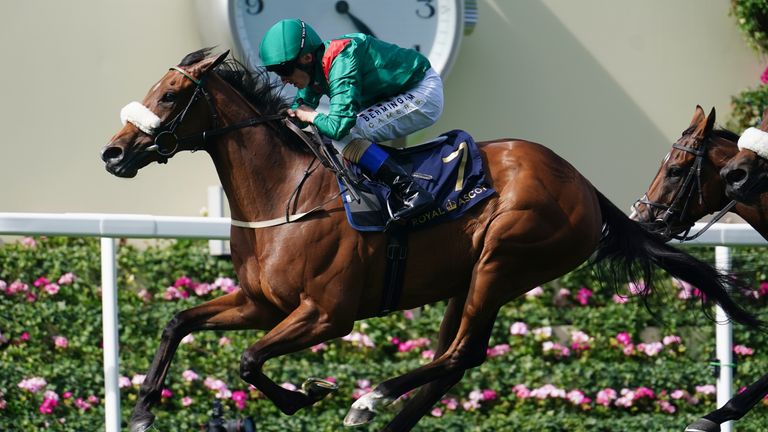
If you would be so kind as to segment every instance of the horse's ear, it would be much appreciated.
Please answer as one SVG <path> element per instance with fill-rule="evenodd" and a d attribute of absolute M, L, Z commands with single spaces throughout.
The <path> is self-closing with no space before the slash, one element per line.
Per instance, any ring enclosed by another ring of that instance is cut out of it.
<path fill-rule="evenodd" d="M 697 105 L 692 119 L 689 128 L 692 127 L 696 126 L 704 121 L 705 117 L 705 113 L 703 109 L 700 105 Z"/>
<path fill-rule="evenodd" d="M 707 120 L 704 132 L 704 136 L 709 136 L 712 132 L 713 131 L 716 118 L 716 111 L 714 106 L 707 117 Z"/>
<path fill-rule="evenodd" d="M 761 124 L 759 125 L 759 129 L 763 130 L 768 132 L 768 108 L 766 108 L 763 114 Z"/>
<path fill-rule="evenodd" d="M 219 65 L 220 64 L 226 59 L 230 52 L 230 50 L 226 50 L 215 59 L 212 64 L 210 68 L 212 69 Z"/>
<path fill-rule="evenodd" d="M 713 107 L 710 113 L 705 119 L 703 116 L 697 124 L 696 124 L 692 134 L 695 137 L 702 139 L 710 135 L 714 126 L 716 115 Z M 701 107 L 697 107 L 697 110 Z"/>
<path fill-rule="evenodd" d="M 207 58 L 202 61 L 198 64 L 199 72 L 197 73 L 201 76 L 212 70 L 219 65 L 226 59 L 230 52 L 231 51 L 227 50 L 216 57 Z"/>

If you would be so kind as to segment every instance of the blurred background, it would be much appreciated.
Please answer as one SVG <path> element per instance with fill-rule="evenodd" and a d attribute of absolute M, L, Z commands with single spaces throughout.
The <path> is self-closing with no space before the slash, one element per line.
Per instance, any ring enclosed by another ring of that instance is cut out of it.
<path fill-rule="evenodd" d="M 524 1 L 472 0 L 479 15 L 472 33 L 462 37 L 453 66 L 445 79 L 446 109 L 438 124 L 411 139 L 420 139 L 456 128 L 466 129 L 479 140 L 506 137 L 523 138 L 542 143 L 566 158 L 623 210 L 644 193 L 663 156 L 688 125 L 696 105 L 716 109 L 720 126 L 726 125 L 734 110 L 731 99 L 746 89 L 758 87 L 765 63 L 758 50 L 748 44 L 728 0 L 613 0 L 531 0 Z M 217 37 L 223 32 L 206 13 L 213 0 L 192 2 L 188 0 L 73 0 L 62 2 L 35 0 L 0 1 L 0 40 L 5 41 L 0 84 L 0 210 L 16 212 L 93 212 L 196 216 L 206 204 L 207 186 L 220 184 L 210 161 L 205 153 L 176 155 L 168 165 L 151 165 L 129 180 L 114 178 L 104 170 L 99 151 L 120 128 L 119 111 L 128 102 L 142 99 L 150 87 L 187 53 L 214 44 L 225 47 Z M 365 20 L 375 26 L 375 16 Z"/>

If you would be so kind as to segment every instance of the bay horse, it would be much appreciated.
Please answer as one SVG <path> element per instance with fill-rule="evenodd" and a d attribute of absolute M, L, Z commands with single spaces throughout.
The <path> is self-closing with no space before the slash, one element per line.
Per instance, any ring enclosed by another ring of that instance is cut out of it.
<path fill-rule="evenodd" d="M 739 135 L 726 130 L 714 129 L 716 115 L 714 107 L 708 116 L 701 107 L 697 105 L 690 125 L 676 142 L 664 159 L 646 194 L 635 204 L 632 219 L 645 225 L 650 230 L 670 240 L 674 238 L 684 240 L 692 238 L 686 235 L 693 225 L 704 216 L 727 209 L 740 216 L 768 241 L 768 194 L 753 195 L 751 206 L 738 201 L 731 207 L 728 186 L 729 167 L 740 152 L 737 146 Z M 698 419 L 687 428 L 686 432 L 718 432 L 722 423 L 741 418 L 768 394 L 768 373 L 730 400 L 722 407 Z M 763 117 L 763 126 L 768 125 L 768 117 Z"/>
<path fill-rule="evenodd" d="M 730 203 L 728 183 L 724 177 L 731 160 L 740 152 L 737 146 L 739 135 L 726 130 L 714 128 L 716 113 L 714 107 L 708 116 L 701 107 L 697 106 L 690 124 L 665 157 L 646 194 L 633 206 L 632 219 L 641 223 L 649 230 L 669 240 L 676 238 L 684 240 L 686 234 L 699 219 L 719 211 L 730 205 L 729 210 L 741 217 L 768 241 L 768 214 L 765 209 L 768 204 L 768 194 L 758 196 L 752 206 L 741 202 Z"/>
<path fill-rule="evenodd" d="M 155 83 L 134 112 L 144 113 L 153 121 L 129 119 L 100 152 L 108 172 L 119 177 L 134 177 L 140 169 L 153 162 L 163 163 L 181 150 L 203 150 L 210 155 L 227 196 L 232 217 L 231 256 L 241 289 L 176 314 L 163 330 L 159 346 L 141 387 L 129 424 L 131 431 L 146 431 L 155 421 L 150 409 L 158 403 L 169 366 L 181 339 L 194 330 L 266 330 L 266 334 L 243 352 L 240 361 L 240 375 L 288 415 L 319 401 L 337 388 L 321 379 L 308 379 L 299 391 L 282 388 L 261 371 L 265 361 L 349 334 L 355 321 L 377 316 L 377 299 L 382 297 L 386 249 L 385 234 L 355 231 L 346 221 L 336 179 L 329 170 L 313 169 L 315 158 L 287 125 L 284 112 L 288 105 L 263 70 L 247 71 L 238 61 L 226 59 L 228 53 L 210 57 L 208 48 L 190 54 Z M 727 288 L 737 282 L 684 252 L 675 249 L 628 218 L 572 166 L 546 147 L 523 140 L 501 139 L 479 143 L 490 180 L 497 193 L 456 220 L 411 232 L 403 290 L 397 310 L 448 300 L 433 361 L 403 375 L 386 380 L 353 404 L 343 423 L 354 426 L 370 421 L 379 409 L 411 390 L 421 388 L 383 430 L 400 432 L 410 430 L 469 369 L 483 364 L 492 327 L 500 307 L 531 289 L 571 271 L 596 253 L 595 260 L 627 281 L 643 279 L 651 286 L 653 268 L 657 266 L 701 289 L 740 322 L 758 327 L 762 323 L 728 296 Z M 281 221 L 318 207 L 323 208 L 300 220 L 257 229 L 234 221 L 255 222 L 280 216 Z"/>
<path fill-rule="evenodd" d="M 748 143 L 740 143 L 738 153 L 731 158 L 721 170 L 721 174 L 726 183 L 726 194 L 733 199 L 750 205 L 761 205 L 761 198 L 764 192 L 768 191 L 768 150 L 765 132 L 768 132 L 768 108 L 764 111 L 760 126 L 753 131 L 748 130 L 744 133 L 753 133 L 750 138 L 753 142 L 743 145 Z"/>

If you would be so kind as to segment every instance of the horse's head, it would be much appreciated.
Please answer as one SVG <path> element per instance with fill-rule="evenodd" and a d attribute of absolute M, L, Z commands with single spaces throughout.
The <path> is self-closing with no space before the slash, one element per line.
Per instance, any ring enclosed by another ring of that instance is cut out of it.
<path fill-rule="evenodd" d="M 724 192 L 724 186 L 719 170 L 730 157 L 736 153 L 736 135 L 724 130 L 714 130 L 715 116 L 714 107 L 707 117 L 701 107 L 697 106 L 691 123 L 666 156 L 657 174 L 645 195 L 634 204 L 631 218 L 646 225 L 648 229 L 669 239 L 678 238 L 680 234 L 688 231 L 699 219 L 724 207 L 727 202 Z"/>
<path fill-rule="evenodd" d="M 120 177 L 134 177 L 140 169 L 152 162 L 164 163 L 179 151 L 201 148 L 205 140 L 202 132 L 211 126 L 216 116 L 216 110 L 204 86 L 208 73 L 225 59 L 228 51 L 216 57 L 205 58 L 206 49 L 196 52 L 197 56 L 189 55 L 177 66 L 170 69 L 149 91 L 141 103 L 133 102 L 125 106 L 121 112 L 122 128 L 102 150 L 101 156 L 109 172 Z"/>
<path fill-rule="evenodd" d="M 768 131 L 768 110 L 766 108 L 759 128 L 750 128 L 745 131 L 739 140 L 739 152 L 727 162 L 721 171 L 721 176 L 726 180 L 726 194 L 731 198 L 746 204 L 754 204 L 758 202 L 761 194 L 768 191 Z"/>

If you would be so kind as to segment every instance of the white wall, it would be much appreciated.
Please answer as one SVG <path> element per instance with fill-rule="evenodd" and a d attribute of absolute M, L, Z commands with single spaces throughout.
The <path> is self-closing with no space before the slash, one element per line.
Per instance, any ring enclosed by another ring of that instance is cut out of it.
<path fill-rule="evenodd" d="M 106 172 L 100 158 L 100 149 L 120 127 L 119 109 L 132 100 L 141 100 L 153 83 L 186 54 L 202 46 L 192 3 L 188 0 L 67 0 L 5 0 L 0 3 L 0 40 L 4 41 L 0 87 L 0 207 L 4 211 L 149 213 L 167 215 L 195 215 L 206 202 L 206 187 L 219 182 L 207 157 L 203 153 L 175 158 L 168 166 L 154 165 L 143 170 L 137 178 L 130 180 L 116 178 Z"/>
<path fill-rule="evenodd" d="M 624 209 L 645 191 L 662 157 L 689 122 L 696 104 L 717 108 L 721 121 L 728 115 L 730 96 L 749 86 L 756 86 L 762 66 L 759 58 L 748 49 L 728 12 L 729 0 L 516 0 L 479 0 L 480 20 L 474 33 L 463 41 L 461 53 L 446 83 L 447 106 L 441 121 L 426 134 L 462 127 L 482 139 L 516 137 L 534 140 L 553 148 L 580 169 L 599 188 Z M 192 0 L 71 0 L 67 1 L 7 0 L 0 3 L 0 40 L 4 41 L 0 91 L 0 211 L 151 213 L 161 215 L 195 215 L 205 203 L 206 186 L 219 183 L 205 153 L 177 155 L 168 165 L 146 167 L 132 180 L 117 179 L 105 172 L 98 151 L 120 127 L 118 112 L 127 101 L 139 100 L 167 68 L 206 43 L 201 36 Z"/>
<path fill-rule="evenodd" d="M 577 0 L 506 1 L 502 0 L 480 0 L 480 20 L 475 34 L 464 40 L 459 59 L 447 81 L 447 108 L 441 120 L 431 132 L 457 127 L 468 129 L 479 138 L 514 137 L 530 139 L 549 146 L 572 163 L 612 200 L 625 209 L 645 192 L 663 157 L 690 122 L 696 103 L 708 110 L 715 106 L 723 124 L 730 110 L 730 97 L 748 86 L 757 86 L 762 68 L 757 55 L 748 48 L 728 11 L 729 0 Z"/>

